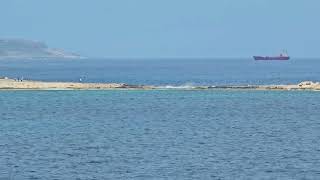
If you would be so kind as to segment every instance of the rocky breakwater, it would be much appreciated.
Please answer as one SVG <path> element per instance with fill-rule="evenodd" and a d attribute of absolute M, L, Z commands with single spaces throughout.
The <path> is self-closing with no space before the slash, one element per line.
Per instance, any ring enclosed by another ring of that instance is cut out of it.
<path fill-rule="evenodd" d="M 320 90 L 320 84 L 319 82 L 305 81 L 295 85 L 270 85 L 258 86 L 257 89 L 266 90 Z"/>
<path fill-rule="evenodd" d="M 153 86 L 137 85 L 130 85 L 122 83 L 94 83 L 60 82 L 50 82 L 36 81 L 22 80 L 24 81 L 19 80 L 11 79 L 4 77 L 0 77 L 0 89 L 27 89 L 50 90 L 58 90 L 62 89 L 79 90 L 84 89 L 82 90 L 96 89 L 96 90 L 100 89 L 104 90 L 113 89 L 128 89 L 126 90 L 133 89 L 142 90 L 161 89 L 165 89 L 167 88 Z M 254 85 L 236 86 L 232 85 L 222 86 L 201 86 L 189 88 L 177 88 L 180 89 L 192 89 L 201 90 L 218 89 L 241 90 L 311 90 L 320 91 L 320 83 L 316 82 L 309 81 L 305 81 L 295 85 Z"/>
<path fill-rule="evenodd" d="M 5 78 L 1 78 L 3 79 L 0 79 L 0 89 L 41 89 L 45 90 L 52 89 L 69 89 L 73 90 L 82 89 L 106 89 L 104 90 L 111 89 L 151 89 L 154 88 L 150 86 L 136 85 L 130 85 L 122 83 L 87 83 L 65 82 L 53 82 L 31 81 L 20 81 L 12 79 Z"/>
<path fill-rule="evenodd" d="M 204 87 L 204 86 L 194 88 L 197 89 L 220 89 L 239 90 L 318 90 L 316 91 L 320 90 L 320 84 L 319 82 L 305 81 L 298 84 L 288 85 L 225 85 Z"/>

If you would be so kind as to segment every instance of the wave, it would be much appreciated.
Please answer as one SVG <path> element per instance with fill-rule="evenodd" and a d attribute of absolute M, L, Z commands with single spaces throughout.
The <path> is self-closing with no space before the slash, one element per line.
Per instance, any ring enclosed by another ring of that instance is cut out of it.
<path fill-rule="evenodd" d="M 193 83 L 185 83 L 187 84 L 179 85 L 171 85 L 157 86 L 157 88 L 162 89 L 194 89 L 199 88 L 204 86 L 196 85 Z"/>

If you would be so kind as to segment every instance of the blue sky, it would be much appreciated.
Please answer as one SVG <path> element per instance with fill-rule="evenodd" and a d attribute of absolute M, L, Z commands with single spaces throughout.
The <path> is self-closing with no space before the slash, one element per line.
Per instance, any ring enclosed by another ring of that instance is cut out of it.
<path fill-rule="evenodd" d="M 320 57 L 320 24 L 318 24 L 320 0 L 176 0 L 36 0 L 0 0 L 0 38 L 21 38 L 45 41 L 49 46 L 62 48 L 88 56 L 101 57 L 117 57 L 121 58 L 134 57 L 152 58 L 177 57 L 247 57 L 254 55 L 265 55 L 276 54 L 283 49 L 287 49 L 290 55 L 296 57 Z"/>

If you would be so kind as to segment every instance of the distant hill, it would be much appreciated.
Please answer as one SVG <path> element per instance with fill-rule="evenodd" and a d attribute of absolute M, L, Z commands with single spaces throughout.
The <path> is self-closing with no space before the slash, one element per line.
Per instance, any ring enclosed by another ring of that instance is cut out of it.
<path fill-rule="evenodd" d="M 43 42 L 35 41 L 31 40 L 17 39 L 0 39 L 0 58 L 68 58 L 72 59 L 83 58 L 79 55 L 74 53 L 63 51 L 65 50 L 59 49 L 50 48 Z"/>

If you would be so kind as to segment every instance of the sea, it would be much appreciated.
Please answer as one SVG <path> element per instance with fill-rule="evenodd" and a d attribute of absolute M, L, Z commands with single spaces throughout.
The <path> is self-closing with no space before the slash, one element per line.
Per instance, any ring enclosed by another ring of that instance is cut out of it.
<path fill-rule="evenodd" d="M 81 79 L 84 82 L 120 82 L 130 84 L 159 85 L 165 86 L 222 85 L 273 84 L 283 84 L 298 83 L 305 80 L 320 81 L 320 59 L 294 59 L 287 61 L 258 61 L 243 58 L 245 59 L 92 59 L 70 60 L 47 60 L 43 59 L 33 60 L 0 60 L 0 76 L 7 76 L 11 78 L 20 78 L 36 80 L 53 81 L 71 81 L 76 82 Z"/>
<path fill-rule="evenodd" d="M 242 90 L 196 90 L 182 87 L 189 87 L 201 85 L 289 84 L 294 84 L 305 80 L 320 81 L 320 59 L 293 59 L 289 61 L 254 61 L 250 59 L 95 59 L 69 60 L 37 60 L 0 60 L 0 76 L 48 81 L 71 81 L 78 82 L 80 78 L 85 82 L 120 82 L 132 84 L 154 85 L 165 88 L 154 90 L 0 90 L 0 179 L 21 180 L 51 179 L 60 180 L 143 179 L 218 179 L 320 179 L 320 91 L 264 91 Z"/>

